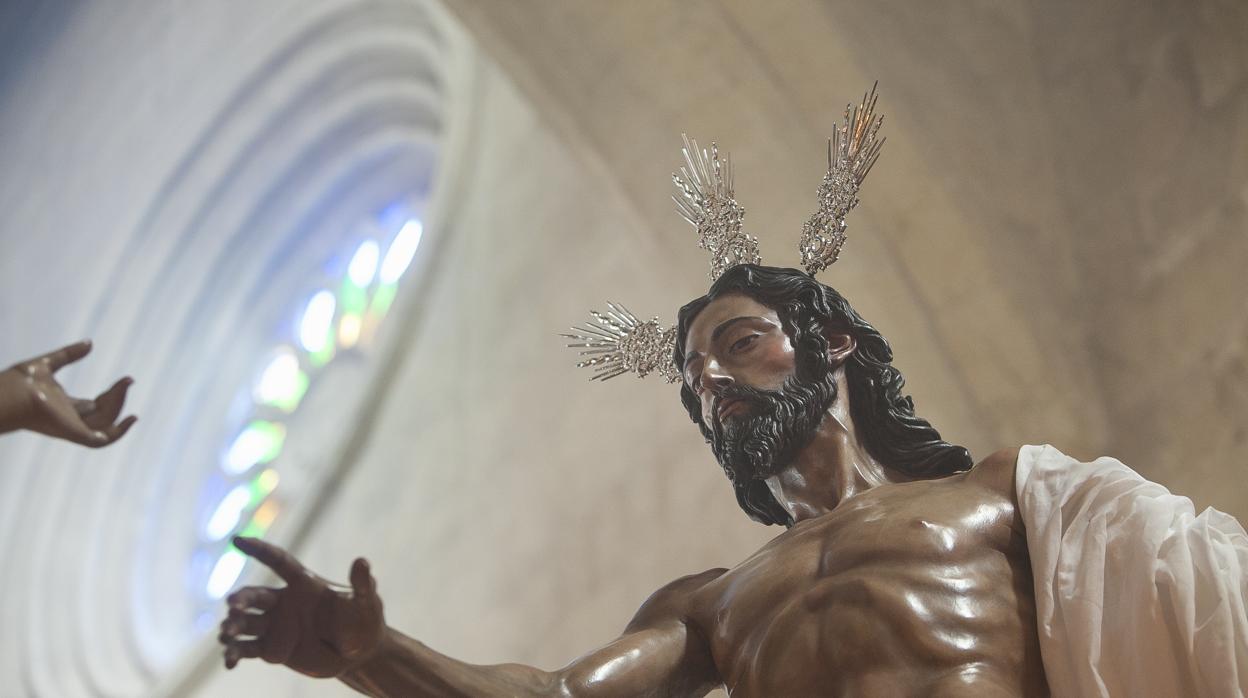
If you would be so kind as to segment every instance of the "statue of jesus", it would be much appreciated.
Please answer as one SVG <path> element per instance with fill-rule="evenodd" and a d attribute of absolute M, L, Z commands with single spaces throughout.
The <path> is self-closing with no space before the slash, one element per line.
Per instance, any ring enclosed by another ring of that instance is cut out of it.
<path fill-rule="evenodd" d="M 552 672 L 516 664 L 478 666 L 447 657 L 387 626 L 367 561 L 354 561 L 349 592 L 336 589 L 272 543 L 236 538 L 236 547 L 273 569 L 286 582 L 283 588 L 248 587 L 231 594 L 220 634 L 227 668 L 246 658 L 260 658 L 314 677 L 331 677 L 373 696 L 459 695 L 700 696 L 720 685 L 733 696 L 1022 696 L 1058 694 L 1162 695 L 1229 694 L 1248 683 L 1248 632 L 1242 571 L 1248 568 L 1248 539 L 1234 520 L 1211 509 L 1197 518 L 1189 504 L 1109 458 L 1081 464 L 1049 447 L 1005 448 L 974 464 L 966 449 L 945 442 L 928 422 L 916 415 L 887 341 L 834 290 L 801 271 L 740 263 L 724 272 L 705 294 L 680 310 L 673 358 L 682 376 L 681 397 L 750 518 L 786 529 L 744 562 L 679 578 L 652 593 L 617 639 Z"/>

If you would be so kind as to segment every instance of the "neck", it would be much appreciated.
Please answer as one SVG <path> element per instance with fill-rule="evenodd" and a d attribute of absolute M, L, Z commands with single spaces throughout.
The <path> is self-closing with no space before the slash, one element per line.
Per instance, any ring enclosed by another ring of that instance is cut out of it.
<path fill-rule="evenodd" d="M 889 469 L 872 457 L 856 436 L 849 413 L 848 398 L 842 376 L 838 391 L 839 397 L 828 412 L 811 443 L 799 453 L 796 459 L 777 474 L 767 478 L 766 482 L 772 494 L 797 522 L 829 513 L 843 502 L 856 495 L 880 485 L 909 479 Z"/>

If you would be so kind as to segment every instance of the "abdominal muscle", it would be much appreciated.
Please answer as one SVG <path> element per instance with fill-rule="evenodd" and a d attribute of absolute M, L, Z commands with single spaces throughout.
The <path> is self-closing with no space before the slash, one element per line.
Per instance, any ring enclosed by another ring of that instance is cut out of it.
<path fill-rule="evenodd" d="M 711 582 L 698 593 L 696 623 L 707 631 L 724 685 L 733 696 L 830 696 L 1047 695 L 1039 653 L 1025 539 L 1010 527 L 1014 507 L 1008 499 L 957 476 L 941 480 L 884 485 L 855 497 L 827 515 L 799 523 L 742 564 Z"/>

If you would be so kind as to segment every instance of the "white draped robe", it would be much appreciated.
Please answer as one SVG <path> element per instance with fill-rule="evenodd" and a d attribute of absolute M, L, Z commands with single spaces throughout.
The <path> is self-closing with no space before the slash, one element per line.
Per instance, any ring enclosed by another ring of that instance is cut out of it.
<path fill-rule="evenodd" d="M 1101 458 L 1089 463 L 1078 462 L 1050 446 L 1024 446 L 1018 455 L 1016 489 L 1034 575 L 1038 627 L 1043 663 L 1054 696 L 1243 696 L 1248 690 L 1248 535 L 1233 517 L 1211 508 L 1197 515 L 1191 501 L 1145 479 L 1114 458 Z"/>

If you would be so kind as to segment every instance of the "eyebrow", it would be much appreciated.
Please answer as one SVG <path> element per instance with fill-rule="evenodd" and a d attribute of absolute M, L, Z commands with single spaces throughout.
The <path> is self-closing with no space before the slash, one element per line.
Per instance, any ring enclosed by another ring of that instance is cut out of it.
<path fill-rule="evenodd" d="M 712 332 L 710 339 L 712 343 L 716 342 L 727 330 L 737 323 L 741 322 L 762 319 L 756 316 L 738 316 L 725 321 L 719 324 Z M 703 355 L 696 351 L 687 352 L 682 371 L 688 366 L 691 361 Z"/>
<path fill-rule="evenodd" d="M 752 316 L 738 316 L 719 324 L 713 331 L 711 337 L 711 342 L 714 343 L 725 332 L 732 326 L 740 322 L 754 320 L 759 318 Z"/>

